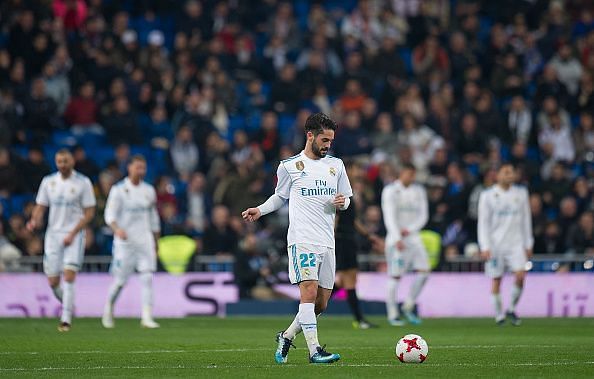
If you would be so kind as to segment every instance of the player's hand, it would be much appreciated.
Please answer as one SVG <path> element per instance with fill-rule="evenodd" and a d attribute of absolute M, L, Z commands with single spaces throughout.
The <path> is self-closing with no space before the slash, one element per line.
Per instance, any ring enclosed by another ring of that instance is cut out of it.
<path fill-rule="evenodd" d="M 32 219 L 28 221 L 26 225 L 26 229 L 30 232 L 34 232 L 37 228 L 37 223 Z"/>
<path fill-rule="evenodd" d="M 411 232 L 407 229 L 402 229 L 401 232 L 402 237 L 407 237 L 410 233 Z"/>
<path fill-rule="evenodd" d="M 529 259 L 531 259 L 533 255 L 533 250 L 531 249 L 527 249 L 525 250 L 526 254 L 526 257 Z"/>
<path fill-rule="evenodd" d="M 344 207 L 346 201 L 346 197 L 342 194 L 337 194 L 334 199 L 332 203 L 336 208 L 341 209 Z"/>
<path fill-rule="evenodd" d="M 257 208 L 249 208 L 241 213 L 244 220 L 251 222 L 255 222 L 257 220 L 261 217 L 261 213 L 259 209 Z"/>
<path fill-rule="evenodd" d="M 376 251 L 381 252 L 385 251 L 385 240 L 382 238 L 374 234 L 373 234 L 368 237 L 371 242 L 372 249 Z"/>
<path fill-rule="evenodd" d="M 74 239 L 74 234 L 72 233 L 68 233 L 68 235 L 64 238 L 63 242 L 64 246 L 70 246 L 72 243 Z"/>
<path fill-rule="evenodd" d="M 405 246 L 404 241 L 401 240 L 396 243 L 396 247 L 399 251 L 403 251 L 405 248 Z"/>
<path fill-rule="evenodd" d="M 114 235 L 119 238 L 123 240 L 127 240 L 127 233 L 122 229 L 119 228 L 115 230 Z"/>
<path fill-rule="evenodd" d="M 491 258 L 491 254 L 490 250 L 484 250 L 486 251 L 482 251 L 480 255 L 482 259 L 482 260 L 486 261 L 490 259 Z"/>

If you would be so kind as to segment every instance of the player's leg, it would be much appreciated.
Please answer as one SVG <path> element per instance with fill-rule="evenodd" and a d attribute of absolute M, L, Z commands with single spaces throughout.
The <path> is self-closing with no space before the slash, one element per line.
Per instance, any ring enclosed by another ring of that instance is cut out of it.
<path fill-rule="evenodd" d="M 412 267 L 416 272 L 415 279 L 411 287 L 408 297 L 403 306 L 403 312 L 411 324 L 420 324 L 421 320 L 413 311 L 416 301 L 424 286 L 428 278 L 430 269 L 427 253 L 420 238 L 416 241 L 411 243 L 411 247 L 404 253 L 411 258 Z"/>
<path fill-rule="evenodd" d="M 386 300 L 387 318 L 389 323 L 394 326 L 400 326 L 404 325 L 404 321 L 401 318 L 398 306 L 398 289 L 401 277 L 404 273 L 405 263 L 401 253 L 394 247 L 386 247 L 387 272 L 388 274 Z"/>
<path fill-rule="evenodd" d="M 485 272 L 488 277 L 492 279 L 491 293 L 491 297 L 495 313 L 495 321 L 498 325 L 502 325 L 505 320 L 500 292 L 500 287 L 505 268 L 503 260 L 501 258 L 500 254 L 492 252 L 489 260 L 485 262 Z"/>
<path fill-rule="evenodd" d="M 75 294 L 74 285 L 77 272 L 82 266 L 84 255 L 84 232 L 77 233 L 77 235 L 69 246 L 63 247 L 64 255 L 64 264 L 62 289 L 63 293 L 62 312 L 60 328 L 60 331 L 66 331 L 70 330 L 74 308 L 74 302 Z"/>
<path fill-rule="evenodd" d="M 353 327 L 360 329 L 368 329 L 375 326 L 367 321 L 364 317 L 361 308 L 359 300 L 356 289 L 357 277 L 358 272 L 357 268 L 350 268 L 342 272 L 342 280 L 343 286 L 347 292 L 347 301 L 352 314 L 355 319 L 353 323 Z"/>
<path fill-rule="evenodd" d="M 133 272 L 136 265 L 136 258 L 132 251 L 128 251 L 125 247 L 118 243 L 114 243 L 112 253 L 113 257 L 110 269 L 113 279 L 108 291 L 108 293 L 102 317 L 102 325 L 106 328 L 114 328 L 115 324 L 113 315 L 115 303 L 128 279 Z"/>
<path fill-rule="evenodd" d="M 301 322 L 303 331 L 307 341 L 310 354 L 310 363 L 332 363 L 340 359 L 340 355 L 336 353 L 329 353 L 319 344 L 317 333 L 317 322 L 315 315 L 323 313 L 327 307 L 331 295 L 334 282 L 336 267 L 334 248 L 318 247 L 320 253 L 316 255 L 317 263 L 316 261 L 318 276 L 318 285 L 315 302 L 313 318 L 316 322 L 316 324 L 308 326 L 305 324 L 312 321 L 311 313 L 308 311 L 306 323 Z M 309 292 L 305 295 L 309 297 Z M 309 337 L 306 333 L 311 333 Z"/>
<path fill-rule="evenodd" d="M 43 269 L 48 279 L 48 283 L 54 295 L 61 304 L 63 300 L 63 292 L 60 283 L 60 277 L 62 272 L 63 252 L 53 235 L 47 232 L 44 241 Z"/>
<path fill-rule="evenodd" d="M 156 270 L 156 256 L 154 243 L 149 243 L 139 252 L 137 269 L 139 273 L 139 277 L 141 284 L 141 301 L 142 305 L 141 326 L 147 328 L 158 328 L 160 325 L 154 321 L 152 312 L 153 308 L 153 287 L 152 285 L 153 275 Z"/>
<path fill-rule="evenodd" d="M 516 312 L 516 307 L 520 299 L 524 287 L 525 275 L 526 257 L 523 251 L 519 251 L 508 257 L 507 262 L 514 275 L 514 283 L 511 294 L 511 302 L 506 315 L 514 326 L 518 326 L 522 323 Z"/>

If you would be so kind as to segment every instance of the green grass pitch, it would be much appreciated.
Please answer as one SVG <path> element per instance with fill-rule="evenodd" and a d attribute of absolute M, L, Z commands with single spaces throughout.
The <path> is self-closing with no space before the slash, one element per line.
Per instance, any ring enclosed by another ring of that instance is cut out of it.
<path fill-rule="evenodd" d="M 116 329 L 104 330 L 97 319 L 76 319 L 73 330 L 68 333 L 56 332 L 57 321 L 48 319 L 0 319 L 0 377 L 14 378 L 29 377 L 121 377 L 125 378 L 144 377 L 277 378 L 393 378 L 397 377 L 442 378 L 500 377 L 505 378 L 541 377 L 594 378 L 594 319 L 526 319 L 521 327 L 496 327 L 491 319 L 427 319 L 422 326 L 389 327 L 382 318 L 372 318 L 381 328 L 369 330 L 352 330 L 350 317 L 328 317 L 319 319 L 319 339 L 332 352 L 339 352 L 343 357 L 338 363 L 325 366 L 308 364 L 304 338 L 300 334 L 296 340 L 297 349 L 291 349 L 288 364 L 280 366 L 274 362 L 275 333 L 289 324 L 291 317 L 211 318 L 164 319 L 159 330 L 140 329 L 138 320 L 116 319 Z M 397 339 L 407 333 L 421 334 L 429 344 L 428 360 L 422 364 L 402 364 L 393 356 Z"/>

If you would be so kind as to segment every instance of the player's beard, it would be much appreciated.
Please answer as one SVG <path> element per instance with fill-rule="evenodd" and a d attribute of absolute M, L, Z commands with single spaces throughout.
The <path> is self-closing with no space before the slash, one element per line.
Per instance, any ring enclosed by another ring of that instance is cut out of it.
<path fill-rule="evenodd" d="M 326 155 L 328 151 L 328 149 L 326 148 L 320 148 L 314 139 L 312 142 L 312 151 L 314 154 L 315 155 L 320 158 L 324 158 Z"/>

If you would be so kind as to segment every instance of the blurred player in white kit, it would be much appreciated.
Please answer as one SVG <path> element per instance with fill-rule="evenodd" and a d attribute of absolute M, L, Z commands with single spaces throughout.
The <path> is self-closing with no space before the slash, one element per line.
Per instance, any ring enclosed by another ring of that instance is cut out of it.
<path fill-rule="evenodd" d="M 36 202 L 31 219 L 27 224 L 27 228 L 32 231 L 42 226 L 45 213 L 49 209 L 48 223 L 45 235 L 43 268 L 55 296 L 62 304 L 62 310 L 61 321 L 58 327 L 59 331 L 66 332 L 71 329 L 74 300 L 74 285 L 76 274 L 83 264 L 85 242 L 84 229 L 93 218 L 95 213 L 96 200 L 91 182 L 87 177 L 73 170 L 74 160 L 70 151 L 63 149 L 56 152 L 55 161 L 58 171 L 43 178 L 37 193 Z M 60 287 L 60 278 L 62 274 L 64 279 Z"/>
<path fill-rule="evenodd" d="M 325 310 L 334 285 L 336 267 L 334 225 L 336 210 L 345 210 L 349 207 L 352 189 L 342 160 L 326 155 L 334 138 L 336 123 L 323 113 L 317 113 L 310 116 L 305 123 L 306 139 L 305 149 L 301 153 L 281 162 L 277 170 L 278 182 L 274 193 L 266 202 L 255 208 L 249 208 L 242 213 L 244 219 L 251 222 L 280 208 L 289 199 L 289 227 L 287 235 L 289 266 L 289 276 L 291 283 L 299 285 L 300 295 L 300 303 L 297 315 L 289 327 L 277 334 L 277 349 L 275 353 L 275 361 L 280 364 L 286 363 L 288 350 L 297 334 L 303 331 L 308 346 L 310 363 L 325 364 L 334 362 L 340 359 L 340 355 L 336 353 L 329 353 L 319 344 L 317 330 L 317 316 Z"/>
<path fill-rule="evenodd" d="M 527 259 L 532 256 L 533 240 L 531 215 L 529 204 L 529 196 L 526 188 L 514 185 L 516 178 L 515 170 L 512 164 L 507 163 L 500 166 L 497 176 L 497 184 L 482 192 L 479 199 L 478 216 L 478 241 L 482 256 L 485 261 L 485 273 L 492 278 L 492 297 L 496 313 L 495 322 L 500 325 L 504 323 L 507 316 L 514 327 L 520 325 L 521 321 L 516 314 L 515 309 L 521 295 L 524 283 Z M 500 293 L 501 280 L 507 268 L 515 275 L 515 282 L 512 290 L 510 306 L 504 315 Z"/>
<path fill-rule="evenodd" d="M 428 221 L 428 201 L 425 189 L 421 185 L 414 183 L 416 170 L 412 164 L 404 164 L 400 170 L 399 179 L 385 187 L 382 192 L 381 204 L 387 233 L 385 241 L 385 251 L 388 268 L 388 286 L 386 302 L 388 322 L 396 327 L 405 324 L 400 316 L 397 304 L 398 288 L 402 276 L 412 270 L 417 273 L 409 294 L 402 308 L 404 315 L 411 324 L 420 324 L 421 320 L 413 311 L 416 300 L 427 280 L 430 269 L 427 252 L 420 237 L 419 233 Z"/>
<path fill-rule="evenodd" d="M 113 186 L 109 192 L 104 215 L 106 224 L 112 229 L 114 234 L 113 255 L 111 270 L 114 279 L 109 291 L 102 319 L 102 323 L 105 328 L 115 328 L 113 315 L 114 303 L 131 274 L 138 270 L 142 290 L 141 299 L 142 303 L 141 326 L 147 328 L 158 328 L 159 324 L 154 321 L 152 314 L 152 305 L 153 299 L 152 280 L 153 274 L 156 270 L 156 255 L 157 243 L 160 233 L 160 222 L 156 205 L 156 192 L 153 186 L 143 181 L 147 168 L 145 158 L 139 155 L 134 155 L 127 166 L 128 176 Z"/>

